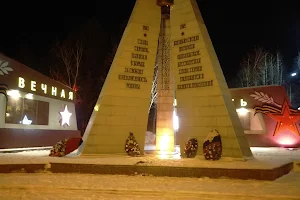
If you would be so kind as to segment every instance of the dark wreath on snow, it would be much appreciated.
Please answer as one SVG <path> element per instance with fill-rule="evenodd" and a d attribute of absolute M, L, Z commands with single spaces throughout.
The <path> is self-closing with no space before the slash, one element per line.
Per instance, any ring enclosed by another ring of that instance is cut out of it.
<path fill-rule="evenodd" d="M 187 158 L 193 158 L 197 155 L 198 147 L 198 142 L 196 138 L 192 138 L 188 140 L 185 146 L 184 153 L 185 154 Z"/>
<path fill-rule="evenodd" d="M 222 154 L 222 144 L 221 137 L 218 131 L 216 130 L 212 130 L 209 134 L 205 141 L 204 140 L 203 147 L 203 154 L 205 159 L 208 160 L 218 160 L 221 158 Z"/>
<path fill-rule="evenodd" d="M 135 138 L 132 132 L 131 131 L 126 141 L 125 145 L 125 149 L 126 153 L 130 156 L 139 156 L 140 154 L 140 149 L 138 143 Z"/>
<path fill-rule="evenodd" d="M 62 157 L 69 154 L 75 150 L 80 146 L 83 141 L 82 142 L 82 138 L 78 137 L 77 139 L 76 137 L 74 138 L 64 139 L 58 142 L 54 145 L 50 151 L 50 152 L 49 156 L 54 157 Z"/>

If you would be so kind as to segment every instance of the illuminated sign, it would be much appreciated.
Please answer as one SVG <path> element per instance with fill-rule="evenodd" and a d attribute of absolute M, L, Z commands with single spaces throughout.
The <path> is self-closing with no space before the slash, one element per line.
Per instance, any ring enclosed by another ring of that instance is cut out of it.
<path fill-rule="evenodd" d="M 61 126 L 64 126 L 65 124 L 69 126 L 70 126 L 70 118 L 72 114 L 72 112 L 71 114 L 68 110 L 68 108 L 66 104 L 63 112 L 60 112 L 62 118 L 61 121 Z"/>
<path fill-rule="evenodd" d="M 241 98 L 240 103 L 241 107 L 243 107 L 247 106 L 247 102 L 242 99 Z"/>
<path fill-rule="evenodd" d="M 245 108 L 247 105 L 247 103 L 248 102 L 244 101 L 244 99 L 240 99 L 240 104 L 241 108 L 236 109 L 237 113 L 242 116 L 246 115 L 249 111 Z M 233 99 L 232 99 L 233 101 L 235 100 Z"/>
<path fill-rule="evenodd" d="M 58 89 L 57 87 L 53 86 L 48 86 L 48 85 L 43 83 L 39 84 L 37 84 L 37 82 L 33 80 L 29 81 L 24 81 L 26 80 L 22 77 L 19 77 L 18 80 L 18 87 L 23 89 L 23 88 L 27 87 L 27 88 L 29 87 L 31 91 L 36 92 L 38 91 L 44 93 L 44 94 L 48 94 L 53 96 L 62 98 L 63 99 L 73 100 L 74 98 L 73 91 L 67 91 L 67 92 L 63 89 Z M 30 86 L 27 86 L 28 85 Z"/>
<path fill-rule="evenodd" d="M 30 125 L 32 122 L 32 120 L 29 120 L 26 115 L 25 115 L 22 121 L 20 121 L 20 123 L 26 125 Z"/>
<path fill-rule="evenodd" d="M 246 107 L 247 105 L 247 101 L 243 100 L 245 99 L 240 99 L 240 106 L 242 107 Z M 235 101 L 235 99 L 232 99 L 232 101 Z"/>

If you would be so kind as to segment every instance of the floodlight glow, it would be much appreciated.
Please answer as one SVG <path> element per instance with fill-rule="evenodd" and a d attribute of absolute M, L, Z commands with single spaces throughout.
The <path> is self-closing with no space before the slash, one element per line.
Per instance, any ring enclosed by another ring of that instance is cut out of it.
<path fill-rule="evenodd" d="M 235 110 L 237 111 L 239 115 L 243 116 L 247 114 L 249 112 L 248 109 L 244 108 L 240 108 Z"/>
<path fill-rule="evenodd" d="M 7 90 L 7 95 L 12 97 L 14 99 L 19 99 L 17 98 L 21 97 L 20 92 L 17 90 L 9 90 L 8 92 Z"/>
<path fill-rule="evenodd" d="M 176 132 L 179 128 L 179 120 L 178 116 L 177 116 L 175 111 L 173 111 L 173 127 Z"/>
<path fill-rule="evenodd" d="M 33 94 L 29 93 L 25 95 L 25 98 L 28 99 L 33 99 Z"/>

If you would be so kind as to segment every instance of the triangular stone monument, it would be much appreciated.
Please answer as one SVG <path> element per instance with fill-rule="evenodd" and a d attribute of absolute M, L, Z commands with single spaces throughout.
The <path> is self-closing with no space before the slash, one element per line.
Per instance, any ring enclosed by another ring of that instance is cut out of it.
<path fill-rule="evenodd" d="M 196 137 L 202 142 L 205 136 L 213 129 L 217 129 L 222 138 L 223 150 L 223 156 L 233 157 L 252 156 L 249 145 L 238 117 L 225 79 L 216 54 L 200 12 L 195 0 L 175 0 L 175 4 L 171 10 L 172 43 L 172 61 L 176 69 L 175 73 L 177 108 L 180 121 L 179 135 L 181 147 L 189 137 Z"/>
<path fill-rule="evenodd" d="M 90 120 L 87 127 L 83 138 L 84 146 L 82 154 L 94 154 L 125 153 L 125 142 L 131 131 L 138 142 L 142 153 L 144 148 L 145 135 L 147 127 L 148 111 L 150 99 L 150 92 L 152 85 L 153 75 L 159 36 L 161 19 L 160 14 L 160 8 L 154 1 L 144 0 L 138 0 L 135 5 L 128 23 L 121 40 L 111 67 Z"/>
<path fill-rule="evenodd" d="M 170 129 L 170 122 L 172 115 L 172 108 L 166 104 L 173 104 L 174 95 L 177 101 L 177 110 L 179 121 L 178 137 L 182 156 L 186 141 L 191 138 L 197 138 L 199 146 L 211 130 L 217 130 L 222 137 L 223 152 L 222 156 L 239 158 L 252 156 L 249 145 L 239 120 L 225 79 L 207 30 L 195 0 L 137 0 L 129 21 L 122 38 L 108 75 L 83 138 L 84 143 L 82 155 L 99 154 L 113 154 L 118 153 L 125 154 L 124 146 L 129 133 L 133 134 L 139 144 L 142 155 L 143 153 L 151 89 L 156 58 L 163 67 L 170 66 L 168 82 L 164 82 L 166 77 L 161 77 L 160 85 L 170 84 L 169 90 L 158 92 L 158 105 L 162 103 L 158 108 L 162 113 L 158 119 L 158 126 L 157 139 L 164 136 L 163 130 Z M 174 137 L 173 129 L 171 130 L 168 136 Z M 159 74 L 165 74 L 166 69 L 161 69 Z M 163 18 L 166 14 L 170 17 Z M 169 41 L 169 46 L 165 43 Z M 198 151 L 203 151 L 200 147 Z M 165 44 L 161 45 L 162 40 Z M 160 48 L 169 48 L 164 50 Z M 171 140 L 173 146 L 174 140 Z M 162 64 L 168 62 L 170 64 Z"/>

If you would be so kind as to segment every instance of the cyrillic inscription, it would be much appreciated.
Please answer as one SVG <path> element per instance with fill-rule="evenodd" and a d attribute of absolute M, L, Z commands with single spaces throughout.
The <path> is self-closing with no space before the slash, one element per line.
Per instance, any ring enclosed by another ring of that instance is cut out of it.
<path fill-rule="evenodd" d="M 193 83 L 189 83 L 185 84 L 177 85 L 177 89 L 181 89 L 196 88 L 203 87 L 212 86 L 213 84 L 213 80 L 209 80 L 211 81 L 205 81 Z"/>
<path fill-rule="evenodd" d="M 143 82 L 147 82 L 147 78 L 145 77 L 131 76 L 124 75 L 120 75 L 118 76 L 119 80 L 127 80 L 132 81 Z"/>
<path fill-rule="evenodd" d="M 182 29 L 186 28 L 186 24 L 181 24 L 180 27 L 180 29 Z"/>
<path fill-rule="evenodd" d="M 180 67 L 190 65 L 196 64 L 201 62 L 201 58 L 197 58 L 199 59 L 195 59 L 179 62 L 178 63 L 178 67 Z"/>
<path fill-rule="evenodd" d="M 188 82 L 184 84 L 177 84 L 177 89 L 179 90 L 193 88 L 205 87 L 212 86 L 213 84 L 213 80 L 205 81 L 205 77 L 203 71 L 202 73 L 203 67 L 201 64 L 201 54 L 200 50 L 195 50 L 191 52 L 181 53 L 177 55 L 178 64 L 178 68 L 177 68 L 179 76 L 179 83 L 184 82 Z M 183 39 L 175 40 L 174 42 L 174 46 L 183 44 L 187 43 L 191 43 L 191 44 L 179 46 L 179 52 L 181 52 L 194 49 L 196 48 L 196 42 L 200 39 L 199 35 L 195 35 L 197 36 L 188 37 Z M 192 58 L 190 57 L 194 57 L 194 59 L 191 59 L 185 60 L 186 58 Z M 184 26 L 180 26 L 181 30 Z M 195 66 L 189 66 L 191 65 L 197 65 Z M 182 59 L 184 59 L 184 60 L 183 62 Z"/>
<path fill-rule="evenodd" d="M 189 44 L 191 45 L 187 45 L 180 47 L 179 48 L 179 52 L 187 50 L 194 49 L 195 48 L 195 44 Z"/>
<path fill-rule="evenodd" d="M 194 36 L 178 40 L 174 41 L 174 46 L 187 43 L 199 40 L 199 36 L 197 35 L 198 36 Z"/>
<path fill-rule="evenodd" d="M 126 83 L 126 87 L 132 89 L 140 89 L 140 84 L 130 83 Z"/>
<path fill-rule="evenodd" d="M 192 75 L 180 77 L 180 81 L 182 82 L 183 81 L 188 81 L 202 79 L 204 78 L 204 74 L 195 74 L 197 75 Z"/>
<path fill-rule="evenodd" d="M 136 46 L 134 48 L 135 51 L 144 52 L 148 53 L 148 48 L 144 47 Z"/>
<path fill-rule="evenodd" d="M 146 40 L 138 39 L 138 44 L 144 45 L 148 45 L 148 41 Z"/>
<path fill-rule="evenodd" d="M 180 59 L 192 57 L 200 55 L 200 50 L 192 52 L 190 52 L 182 54 L 179 54 L 177 57 L 177 59 Z"/>
<path fill-rule="evenodd" d="M 132 52 L 131 57 L 132 59 L 130 63 L 132 67 L 125 67 L 124 69 L 124 73 L 137 75 L 137 76 L 123 75 L 118 75 L 118 79 L 128 81 L 127 83 L 126 81 L 126 88 L 133 89 L 140 89 L 141 85 L 142 84 L 136 83 L 130 83 L 131 81 L 138 82 L 147 82 L 147 78 L 138 76 L 143 74 L 144 73 L 144 69 L 134 68 L 137 67 L 145 67 L 145 62 L 139 60 L 147 60 L 148 56 L 144 54 L 136 53 L 137 52 L 135 51 L 148 53 L 148 48 L 139 46 L 134 46 L 134 52 Z M 146 40 L 141 39 L 137 39 L 137 44 L 140 45 L 148 45 L 148 41 Z M 147 26 L 143 26 L 143 30 L 149 30 L 149 27 Z M 134 60 L 135 59 L 136 59 L 138 60 Z"/>
<path fill-rule="evenodd" d="M 133 66 L 137 66 L 144 67 L 145 65 L 145 63 L 140 61 L 131 61 L 131 65 Z"/>
<path fill-rule="evenodd" d="M 147 60 L 147 55 L 140 54 L 132 53 L 132 58 L 139 59 Z"/>
<path fill-rule="evenodd" d="M 198 67 L 193 67 L 181 69 L 179 69 L 179 74 L 182 74 L 189 73 L 202 71 L 202 66 L 196 66 Z"/>
<path fill-rule="evenodd" d="M 127 73 L 144 74 L 143 73 L 144 70 L 143 69 L 129 68 L 126 67 L 124 72 Z"/>
<path fill-rule="evenodd" d="M 143 30 L 149 31 L 149 26 L 143 25 Z"/>

